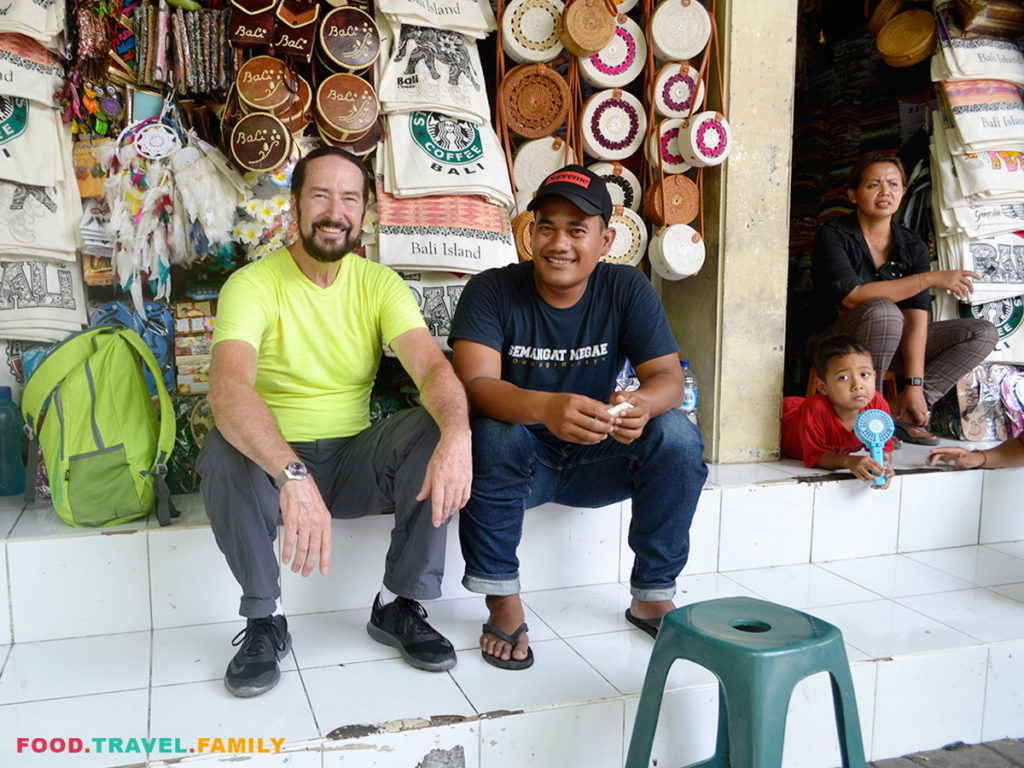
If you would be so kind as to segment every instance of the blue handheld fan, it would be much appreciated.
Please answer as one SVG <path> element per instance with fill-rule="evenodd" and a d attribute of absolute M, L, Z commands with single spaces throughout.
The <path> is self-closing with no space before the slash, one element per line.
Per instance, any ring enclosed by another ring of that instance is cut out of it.
<path fill-rule="evenodd" d="M 860 413 L 855 421 L 854 433 L 864 444 L 869 449 L 871 457 L 883 468 L 883 474 L 878 476 L 872 484 L 876 486 L 884 486 L 886 482 L 884 471 L 884 446 L 893 435 L 895 427 L 892 418 L 884 411 L 880 409 L 869 409 Z"/>

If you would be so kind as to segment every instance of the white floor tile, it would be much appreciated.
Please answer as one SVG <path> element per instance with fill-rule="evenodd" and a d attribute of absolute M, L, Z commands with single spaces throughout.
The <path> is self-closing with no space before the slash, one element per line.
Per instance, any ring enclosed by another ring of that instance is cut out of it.
<path fill-rule="evenodd" d="M 101 634 L 148 630 L 151 625 L 146 537 L 140 529 L 128 532 L 96 534 L 55 539 L 27 540 L 9 540 L 7 545 L 12 611 L 15 642 L 22 642 Z"/>
<path fill-rule="evenodd" d="M 881 556 L 819 563 L 820 567 L 870 590 L 885 598 L 895 598 L 913 595 L 943 592 L 969 588 L 971 583 L 963 580 L 904 555 L 885 555 Z"/>
<path fill-rule="evenodd" d="M 930 595 L 923 595 L 901 598 L 899 602 L 908 607 L 984 642 L 995 642 L 1016 639 L 1024 637 L 1024 604 L 986 589 L 977 588 L 968 590 Z"/>
<path fill-rule="evenodd" d="M 4 540 L 13 529 L 21 514 L 22 507 L 25 506 L 23 502 L 16 506 L 1 503 L 10 497 L 0 497 L 0 541 Z"/>
<path fill-rule="evenodd" d="M 792 478 L 791 474 L 779 468 L 773 463 L 740 463 L 738 464 L 709 464 L 707 483 L 714 487 L 728 488 L 738 486 L 747 486 L 767 482 L 780 482 Z"/>
<path fill-rule="evenodd" d="M 461 768 L 476 768 L 480 766 L 479 747 L 481 724 L 475 720 L 459 724 L 405 730 L 397 733 L 381 733 L 329 743 L 323 757 L 323 768 L 394 768 L 398 766 L 434 766 L 449 765 Z"/>
<path fill-rule="evenodd" d="M 788 708 L 784 741 L 783 768 L 817 768 L 841 764 L 837 724 L 830 680 L 827 673 L 822 672 L 802 680 L 793 691 Z M 870 754 L 875 692 L 875 669 L 873 664 L 855 666 L 851 668 L 863 749 L 865 756 Z"/>
<path fill-rule="evenodd" d="M 148 531 L 153 627 L 159 628 L 228 621 L 237 618 L 241 591 L 216 543 L 211 529 L 206 525 L 183 529 L 157 528 Z"/>
<path fill-rule="evenodd" d="M 285 740 L 280 753 L 260 754 L 230 754 L 212 753 L 202 756 L 188 756 L 187 760 L 169 759 L 165 761 L 150 759 L 149 768 L 232 768 L 237 768 L 240 762 L 247 768 L 322 768 L 323 758 L 318 745 L 308 750 L 302 747 L 293 748 Z M 264 739 L 264 749 L 273 750 L 273 744 Z"/>
<path fill-rule="evenodd" d="M 413 668 L 400 659 L 387 659 L 362 663 L 302 670 L 302 677 L 320 727 L 324 734 L 345 726 L 379 724 L 401 719 L 425 719 L 445 715 L 468 716 L 476 713 L 449 674 L 429 672 Z M 339 695 L 340 692 L 358 692 L 358 695 Z"/>
<path fill-rule="evenodd" d="M 149 686 L 151 636 L 149 632 L 132 633 L 40 642 L 17 643 L 11 647 L 10 655 L 0 680 L 0 704 L 4 704 L 145 688 Z"/>
<path fill-rule="evenodd" d="M 1020 685 L 1024 677 L 1024 641 L 1016 640 L 1009 643 L 990 645 L 985 696 L 985 711 L 982 736 L 982 741 L 990 741 L 1009 737 L 1018 738 L 1024 722 L 1024 686 Z"/>
<path fill-rule="evenodd" d="M 623 743 L 623 701 L 611 701 L 594 704 L 553 709 L 542 712 L 512 714 L 481 721 L 481 768 L 565 768 L 569 766 L 585 766 L 589 768 L 620 768 Z"/>
<path fill-rule="evenodd" d="M 618 579 L 620 555 L 620 522 L 622 515 L 622 505 L 618 503 L 597 509 L 572 508 L 557 504 L 545 504 L 525 512 L 523 536 L 518 551 L 520 562 L 520 577 L 523 590 L 527 591 L 612 582 Z"/>
<path fill-rule="evenodd" d="M 181 738 L 182 743 L 195 743 L 198 738 L 284 738 L 286 743 L 317 738 L 318 733 L 302 683 L 297 672 L 285 671 L 275 688 L 262 695 L 251 698 L 237 698 L 228 693 L 221 679 L 177 685 L 154 687 L 151 693 L 150 733 L 154 735 L 171 735 Z"/>
<path fill-rule="evenodd" d="M 1024 487 L 1024 467 L 983 472 L 980 539 L 981 543 L 1009 541 L 1024 539 L 1024 515 L 1020 515 L 1020 489 Z"/>
<path fill-rule="evenodd" d="M 903 478 L 895 477 L 887 489 L 878 490 L 857 479 L 822 483 L 815 486 L 811 559 L 816 562 L 826 560 L 896 553 L 900 514 L 900 494 Z"/>
<path fill-rule="evenodd" d="M 463 651 L 458 654 L 458 664 L 449 672 L 476 710 L 481 714 L 498 710 L 513 710 L 559 706 L 584 701 L 593 701 L 617 697 L 618 692 L 568 645 L 562 640 L 531 642 L 535 655 L 535 663 L 529 669 L 513 671 L 496 668 L 483 660 L 479 652 Z"/>
<path fill-rule="evenodd" d="M 992 591 L 1022 603 L 1024 603 L 1024 582 L 1019 583 L 992 587 L 988 588 Z"/>
<path fill-rule="evenodd" d="M 631 627 L 624 618 L 624 611 L 629 607 L 631 599 L 628 588 L 621 584 L 613 583 L 592 586 L 524 593 L 522 600 L 560 637 L 569 637 L 620 630 Z"/>
<path fill-rule="evenodd" d="M 1024 560 L 1024 540 L 1017 541 L 994 543 L 986 545 L 989 548 L 1018 558 Z"/>
<path fill-rule="evenodd" d="M 679 689 L 665 693 L 662 700 L 648 765 L 653 766 L 687 766 L 710 757 L 714 753 L 718 716 L 718 692 L 717 685 Z M 640 697 L 632 697 L 625 700 L 625 731 L 623 763 L 631 741 Z"/>
<path fill-rule="evenodd" d="M 905 552 L 977 544 L 980 517 L 982 472 L 934 472 L 902 476 L 900 518 L 899 551 Z"/>
<path fill-rule="evenodd" d="M 59 764 L 79 768 L 107 768 L 129 764 L 143 764 L 146 755 L 111 754 L 105 750 L 97 752 L 97 745 L 90 739 L 115 736 L 143 738 L 147 736 L 148 690 L 133 690 L 79 697 L 47 700 L 0 706 L 0 765 L 22 768 L 53 768 Z M 72 754 L 34 753 L 30 749 L 18 753 L 17 745 L 18 738 L 38 738 L 73 737 L 83 740 L 82 749 L 87 747 L 92 751 Z"/>
<path fill-rule="evenodd" d="M 677 595 L 675 601 L 676 605 L 680 607 L 701 601 L 726 597 L 742 596 L 757 597 L 755 593 L 719 572 L 710 574 L 684 575 L 677 579 Z"/>
<path fill-rule="evenodd" d="M 874 593 L 813 564 L 799 564 L 787 566 L 731 571 L 725 575 L 767 600 L 804 611 L 822 606 L 866 601 L 878 598 Z"/>
<path fill-rule="evenodd" d="M 397 659 L 400 655 L 398 649 L 375 641 L 367 634 L 366 625 L 370 611 L 367 607 L 326 613 L 294 615 L 288 617 L 289 631 L 292 636 L 294 655 L 300 668 L 305 669 L 385 659 Z"/>
<path fill-rule="evenodd" d="M 244 626 L 244 621 L 240 619 L 232 622 L 153 630 L 152 668 L 152 685 L 159 686 L 223 679 L 228 664 L 239 648 L 231 646 L 231 641 Z M 289 653 L 279 662 L 282 671 L 294 671 L 296 667 L 293 654 Z M 290 632 L 295 639 L 295 632 L 290 628 Z"/>
<path fill-rule="evenodd" d="M 901 658 L 879 662 L 878 669 L 872 753 L 868 760 L 879 760 L 899 756 L 909 752 L 934 749 L 958 740 L 969 744 L 978 743 L 981 739 L 986 670 L 988 651 L 983 646 L 948 652 Z"/>
<path fill-rule="evenodd" d="M 834 470 L 823 469 L 816 467 L 806 467 L 800 459 L 782 458 L 777 462 L 772 463 L 773 468 L 785 473 L 794 477 L 816 477 L 829 475 L 834 473 Z"/>
<path fill-rule="evenodd" d="M 1020 582 L 1024 573 L 1020 559 L 989 547 L 968 546 L 957 548 L 908 553 L 907 556 L 932 567 L 939 569 L 979 586 L 990 586 Z"/>
<path fill-rule="evenodd" d="M 747 487 L 725 488 L 722 493 L 719 569 L 725 571 L 746 568 L 805 562 L 810 560 L 812 508 L 814 490 L 812 484 L 785 484 Z"/>
<path fill-rule="evenodd" d="M 841 628 L 845 643 L 862 651 L 875 659 L 901 655 L 960 648 L 977 645 L 976 639 L 897 603 L 885 600 L 815 608 L 814 615 Z"/>
<path fill-rule="evenodd" d="M 570 638 L 567 643 L 622 694 L 633 695 L 641 692 L 655 640 L 638 630 L 613 632 Z M 715 684 L 715 677 L 711 672 L 692 662 L 680 659 L 671 669 L 665 686 L 666 690 Z"/>

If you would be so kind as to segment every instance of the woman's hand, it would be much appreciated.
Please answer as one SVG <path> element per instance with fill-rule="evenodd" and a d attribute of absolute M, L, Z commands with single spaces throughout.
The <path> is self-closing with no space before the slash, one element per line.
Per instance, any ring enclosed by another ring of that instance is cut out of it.
<path fill-rule="evenodd" d="M 932 278 L 934 288 L 950 291 L 961 301 L 967 301 L 973 290 L 973 279 L 982 279 L 978 273 L 966 270 L 943 270 L 930 273 Z"/>
<path fill-rule="evenodd" d="M 926 429 L 930 420 L 930 412 L 921 386 L 907 386 L 899 396 L 892 410 L 893 419 L 898 422 L 908 423 Z"/>

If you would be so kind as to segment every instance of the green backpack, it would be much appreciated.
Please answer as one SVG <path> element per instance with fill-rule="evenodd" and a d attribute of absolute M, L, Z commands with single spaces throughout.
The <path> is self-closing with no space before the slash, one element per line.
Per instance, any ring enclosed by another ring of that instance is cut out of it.
<path fill-rule="evenodd" d="M 22 410 L 30 440 L 26 476 L 26 501 L 34 501 L 36 467 L 40 444 L 49 474 L 53 506 L 64 521 L 75 527 L 94 527 L 114 525 L 148 515 L 156 504 L 159 523 L 166 526 L 176 514 L 166 483 L 167 460 L 175 442 L 175 412 L 154 355 L 137 333 L 128 328 L 105 326 L 78 332 L 53 349 L 30 377 L 22 395 Z M 147 367 L 158 386 L 159 419 L 139 361 Z"/>

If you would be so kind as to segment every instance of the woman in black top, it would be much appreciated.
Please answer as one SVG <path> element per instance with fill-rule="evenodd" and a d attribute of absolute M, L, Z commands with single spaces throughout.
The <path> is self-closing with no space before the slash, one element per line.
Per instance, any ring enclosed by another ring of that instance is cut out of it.
<path fill-rule="evenodd" d="M 814 242 L 812 273 L 821 319 L 817 338 L 849 333 L 870 347 L 879 382 L 889 367 L 905 377 L 905 387 L 891 406 L 899 437 L 914 442 L 936 443 L 936 439 L 927 431 L 932 405 L 993 350 L 999 334 L 988 320 L 972 319 L 929 322 L 930 289 L 951 291 L 960 301 L 968 298 L 978 274 L 963 270 L 931 271 L 928 247 L 915 232 L 893 221 L 906 189 L 906 175 L 899 158 L 887 154 L 866 155 L 853 168 L 847 193 L 856 210 L 853 214 L 826 223 L 819 229 Z"/>

